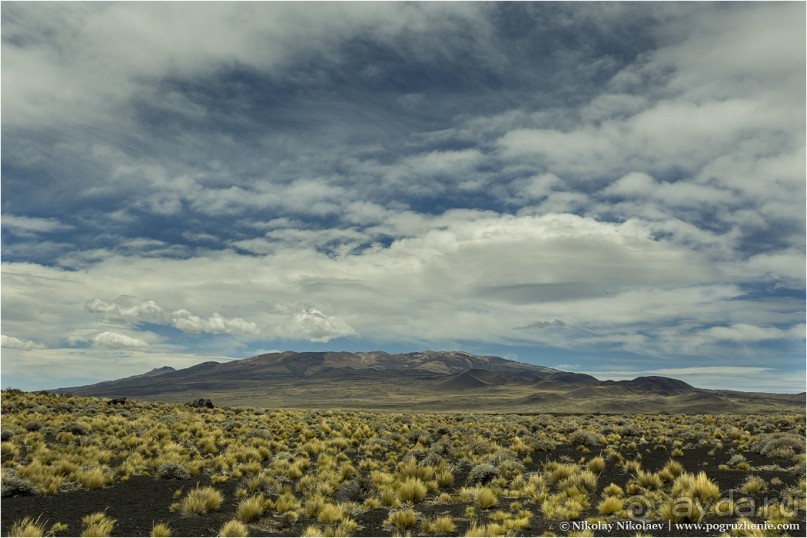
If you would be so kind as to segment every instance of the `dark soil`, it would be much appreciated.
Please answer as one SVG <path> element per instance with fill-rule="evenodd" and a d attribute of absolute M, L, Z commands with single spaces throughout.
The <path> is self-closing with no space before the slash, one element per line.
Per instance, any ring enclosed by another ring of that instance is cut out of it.
<path fill-rule="evenodd" d="M 170 526 L 173 536 L 215 536 L 226 521 L 234 518 L 238 500 L 235 496 L 238 479 L 214 485 L 226 498 L 220 509 L 201 516 L 184 516 L 169 507 L 177 500 L 173 494 L 179 489 L 186 491 L 198 485 L 211 485 L 208 477 L 199 476 L 188 480 L 162 480 L 149 477 L 134 477 L 101 490 L 91 491 L 72 491 L 51 496 L 11 497 L 2 499 L 2 534 L 6 535 L 11 524 L 25 516 L 40 517 L 49 526 L 56 522 L 67 523 L 68 529 L 62 535 L 78 536 L 82 531 L 81 517 L 94 512 L 104 512 L 117 521 L 113 531 L 113 536 L 148 536 L 154 524 L 161 522 Z M 684 448 L 684 456 L 676 458 L 688 472 L 707 471 L 710 478 L 719 484 L 722 494 L 736 499 L 747 496 L 737 490 L 750 473 L 769 481 L 777 476 L 783 483 L 753 498 L 759 507 L 774 498 L 781 499 L 781 490 L 799 479 L 789 471 L 764 471 L 720 470 L 718 466 L 727 462 L 731 455 L 728 451 L 718 451 L 712 456 L 708 455 L 709 447 Z M 274 513 L 248 526 L 251 536 L 300 536 L 308 526 L 318 523 L 302 514 L 295 522 L 285 522 L 280 515 Z M 414 509 L 421 518 L 450 514 L 457 526 L 453 535 L 464 535 L 475 520 L 465 516 L 466 504 L 441 504 L 431 499 L 415 505 Z M 629 478 L 617 463 L 608 462 L 598 479 L 596 492 L 592 496 L 592 506 L 582 514 L 581 519 L 597 517 L 597 501 L 602 498 L 602 489 L 613 482 L 623 486 Z M 389 512 L 386 508 L 365 511 L 354 518 L 359 525 L 356 536 L 388 536 L 393 533 L 382 525 Z M 577 462 L 582 457 L 589 459 L 597 455 L 595 449 L 585 453 L 569 446 L 559 446 L 553 451 L 532 453 L 533 463 L 527 466 L 526 472 L 540 471 L 546 461 L 562 458 Z M 545 534 L 567 535 L 560 527 L 561 522 L 547 520 L 540 516 L 540 508 L 522 498 L 521 503 L 535 515 L 522 535 L 533 536 Z M 668 451 L 643 448 L 636 452 L 623 451 L 624 459 L 640 459 L 644 470 L 659 471 L 671 458 Z M 744 454 L 752 466 L 779 464 L 785 467 L 793 462 L 752 454 Z M 657 535 L 700 536 L 704 531 L 669 531 L 665 522 L 662 530 L 651 534 Z M 597 536 L 632 536 L 642 529 L 632 530 L 595 530 Z M 487 513 L 498 508 L 507 510 L 513 499 L 501 498 L 497 507 L 479 513 L 478 519 L 483 523 Z M 703 521 L 707 523 L 733 523 L 737 518 L 708 515 Z M 455 474 L 455 487 L 464 486 L 468 468 Z M 805 523 L 803 510 L 797 520 L 802 526 L 793 536 L 804 535 Z"/>

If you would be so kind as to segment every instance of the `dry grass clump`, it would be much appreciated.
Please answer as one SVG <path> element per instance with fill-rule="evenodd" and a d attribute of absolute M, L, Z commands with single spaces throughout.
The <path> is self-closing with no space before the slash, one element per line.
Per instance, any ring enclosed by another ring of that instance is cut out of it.
<path fill-rule="evenodd" d="M 161 537 L 163 538 L 172 536 L 171 530 L 169 526 L 163 523 L 154 524 L 150 533 L 150 537 Z"/>
<path fill-rule="evenodd" d="M 444 516 L 439 516 L 424 520 L 422 524 L 423 532 L 424 534 L 440 536 L 446 536 L 455 531 L 456 526 L 451 516 L 446 515 Z"/>
<path fill-rule="evenodd" d="M 485 487 L 481 487 L 476 491 L 475 500 L 476 504 L 479 508 L 484 509 L 490 508 L 494 506 L 498 503 L 498 499 L 495 493 L 489 488 Z"/>
<path fill-rule="evenodd" d="M 593 472 L 598 474 L 602 472 L 605 468 L 605 461 L 603 457 L 599 456 L 589 461 L 587 465 L 589 469 Z"/>
<path fill-rule="evenodd" d="M 73 475 L 74 480 L 82 487 L 91 490 L 100 489 L 111 483 L 113 479 L 109 473 L 102 469 L 95 467 L 97 468 L 81 469 L 77 470 Z"/>
<path fill-rule="evenodd" d="M 26 516 L 21 520 L 14 522 L 9 529 L 8 536 L 17 537 L 41 537 L 45 536 L 45 525 L 40 522 L 40 518 L 33 519 L 29 516 Z"/>
<path fill-rule="evenodd" d="M 326 503 L 321 506 L 317 512 L 316 517 L 319 522 L 327 525 L 338 524 L 345 516 L 344 510 L 341 506 L 328 503 Z"/>
<path fill-rule="evenodd" d="M 758 476 L 754 475 L 749 475 L 746 479 L 742 485 L 741 484 L 740 490 L 747 494 L 755 494 L 763 492 L 767 490 L 767 484 L 765 480 Z"/>
<path fill-rule="evenodd" d="M 410 477 L 398 485 L 397 490 L 397 495 L 400 500 L 405 503 L 416 503 L 422 501 L 427 496 L 428 489 L 424 483 L 418 478 Z"/>
<path fill-rule="evenodd" d="M 622 510 L 624 504 L 622 500 L 617 497 L 609 496 L 604 499 L 598 506 L 598 510 L 600 514 L 607 516 L 612 515 Z"/>
<path fill-rule="evenodd" d="M 718 486 L 708 478 L 705 472 L 701 471 L 696 476 L 689 473 L 684 473 L 677 477 L 673 483 L 671 490 L 672 497 L 677 498 L 685 498 L 698 499 L 703 506 L 707 503 L 718 499 L 720 495 L 720 491 Z"/>
<path fill-rule="evenodd" d="M 241 522 L 236 519 L 233 519 L 223 524 L 218 533 L 218 536 L 223 537 L 245 537 L 249 536 L 247 527 Z"/>
<path fill-rule="evenodd" d="M 385 524 L 400 532 L 404 532 L 414 527 L 417 521 L 417 517 L 415 513 L 412 509 L 406 509 L 402 510 L 395 510 L 390 512 L 385 522 Z"/>
<path fill-rule="evenodd" d="M 265 500 L 263 495 L 257 495 L 242 500 L 239 504 L 236 510 L 237 519 L 245 523 L 250 523 L 259 519 L 264 514 L 265 506 Z"/>
<path fill-rule="evenodd" d="M 200 515 L 219 508 L 223 502 L 223 495 L 213 487 L 207 486 L 205 487 L 197 487 L 191 490 L 179 503 L 178 509 L 185 515 Z"/>
<path fill-rule="evenodd" d="M 107 516 L 102 512 L 97 512 L 85 516 L 82 518 L 83 530 L 80 536 L 83 537 L 106 537 L 110 536 L 116 522 L 116 520 Z"/>

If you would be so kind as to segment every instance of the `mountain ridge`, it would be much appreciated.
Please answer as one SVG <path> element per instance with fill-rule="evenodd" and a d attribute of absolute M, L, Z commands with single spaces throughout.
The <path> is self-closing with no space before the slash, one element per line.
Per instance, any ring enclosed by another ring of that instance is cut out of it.
<path fill-rule="evenodd" d="M 699 389 L 677 379 L 660 376 L 642 376 L 629 380 L 600 380 L 592 376 L 488 355 L 475 355 L 461 351 L 426 351 L 392 354 L 381 351 L 355 352 L 336 351 L 310 352 L 282 351 L 226 362 L 209 361 L 182 369 L 165 366 L 146 373 L 84 386 L 61 388 L 54 392 L 90 396 L 123 397 L 177 401 L 214 396 L 221 404 L 275 407 L 310 407 L 462 409 L 476 409 L 491 405 L 498 409 L 564 412 L 618 412 L 634 404 L 638 412 L 732 412 L 746 412 L 753 406 L 766 408 L 787 406 L 804 407 L 798 396 Z"/>

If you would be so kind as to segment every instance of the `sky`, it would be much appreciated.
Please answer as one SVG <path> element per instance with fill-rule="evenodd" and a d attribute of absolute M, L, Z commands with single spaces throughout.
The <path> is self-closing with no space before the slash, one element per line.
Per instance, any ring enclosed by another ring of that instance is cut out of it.
<path fill-rule="evenodd" d="M 77 385 L 133 375 L 166 365 L 179 368 L 210 360 L 230 360 L 278 350 L 413 351 L 432 349 L 488 354 L 613 379 L 665 374 L 705 388 L 797 392 L 805 389 L 805 3 L 428 3 L 77 3 L 3 2 L 2 15 L 2 386 L 33 390 Z"/>

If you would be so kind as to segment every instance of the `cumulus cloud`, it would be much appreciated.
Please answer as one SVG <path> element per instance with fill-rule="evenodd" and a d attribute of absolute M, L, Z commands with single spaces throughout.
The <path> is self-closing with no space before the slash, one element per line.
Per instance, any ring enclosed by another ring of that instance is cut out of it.
<path fill-rule="evenodd" d="M 307 307 L 293 315 L 292 319 L 281 331 L 281 335 L 287 338 L 304 339 L 313 342 L 326 343 L 334 339 L 351 336 L 356 336 L 357 332 L 343 320 L 333 316 L 329 316 L 312 307 Z"/>
<path fill-rule="evenodd" d="M 129 295 L 121 295 L 111 302 L 107 302 L 97 297 L 90 300 L 85 303 L 85 308 L 88 312 L 95 313 L 102 313 L 108 321 L 131 322 L 145 320 L 159 320 L 163 313 L 163 309 L 153 300 L 140 301 L 137 297 Z"/>
<path fill-rule="evenodd" d="M 38 349 L 43 349 L 46 347 L 42 344 L 31 340 L 22 340 L 18 338 L 6 335 L 0 335 L 1 345 L 2 348 L 27 350 Z"/>
<path fill-rule="evenodd" d="M 198 333 L 204 332 L 211 333 L 229 333 L 238 332 L 255 335 L 259 334 L 258 326 L 254 322 L 249 322 L 239 318 L 228 319 L 220 314 L 215 312 L 209 318 L 204 319 L 184 309 L 180 309 L 171 313 L 171 322 L 173 326 L 185 332 Z"/>
<path fill-rule="evenodd" d="M 106 331 L 94 334 L 77 334 L 71 335 L 68 339 L 68 343 L 74 345 L 80 343 L 90 343 L 92 347 L 99 348 L 139 348 L 148 346 L 147 342 L 142 339 L 116 332 L 110 331 Z"/>

